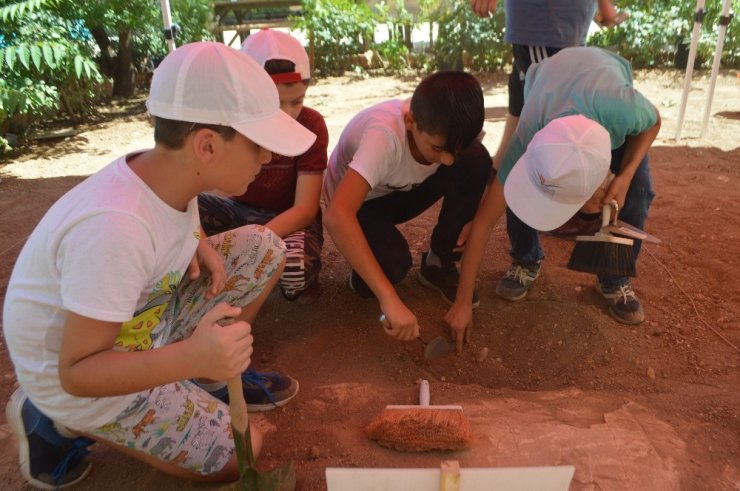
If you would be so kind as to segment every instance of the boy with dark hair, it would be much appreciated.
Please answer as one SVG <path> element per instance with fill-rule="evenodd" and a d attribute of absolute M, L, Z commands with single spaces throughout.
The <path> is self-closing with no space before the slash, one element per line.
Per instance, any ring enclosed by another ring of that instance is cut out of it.
<path fill-rule="evenodd" d="M 207 189 L 218 189 L 230 194 L 241 195 L 274 150 L 290 156 L 303 153 L 316 137 L 280 110 L 277 91 L 262 67 L 243 54 L 221 44 L 204 42 L 182 46 L 165 58 L 155 72 L 146 108 L 155 119 L 155 148 L 123 156 L 69 191 L 49 209 L 24 246 L 9 282 L 3 313 L 4 334 L 20 385 L 6 407 L 7 420 L 19 439 L 21 472 L 32 486 L 49 489 L 71 485 L 83 479 L 91 468 L 84 455 L 92 438 L 174 476 L 198 481 L 229 481 L 238 477 L 228 406 L 190 381 L 197 376 L 221 381 L 238 376 L 249 366 L 252 349 L 251 323 L 276 282 L 284 264 L 285 248 L 280 238 L 262 226 L 243 227 L 206 239 L 199 224 L 196 196 Z M 259 451 L 262 436 L 252 429 L 254 451 Z"/>
<path fill-rule="evenodd" d="M 413 265 L 408 243 L 396 226 L 415 218 L 443 197 L 437 224 L 432 232 L 429 251 L 423 253 L 418 278 L 422 284 L 438 291 L 449 302 L 453 302 L 459 278 L 455 262 L 465 241 L 464 227 L 472 218 L 491 175 L 491 158 L 478 139 L 484 120 L 483 91 L 474 76 L 461 72 L 438 72 L 427 77 L 416 88 L 411 100 L 391 100 L 363 110 L 348 123 L 330 157 L 323 188 L 323 198 L 326 205 L 325 224 L 337 247 L 353 268 L 349 281 L 350 288 L 364 298 L 376 297 L 388 321 L 386 332 L 398 340 L 412 339 L 420 334 L 416 317 L 399 298 L 394 285 L 402 281 Z"/>
<path fill-rule="evenodd" d="M 323 228 L 319 206 L 323 173 L 327 164 L 328 131 L 323 116 L 318 112 L 303 105 L 310 78 L 309 57 L 298 40 L 283 32 L 266 29 L 248 36 L 240 49 L 264 66 L 277 88 L 280 99 L 281 109 L 318 137 L 305 153 L 295 156 L 273 155 L 272 160 L 264 166 L 259 174 L 243 195 L 226 198 L 204 193 L 198 199 L 204 229 L 208 235 L 249 224 L 263 224 L 284 239 L 287 249 L 286 266 L 278 284 L 285 298 L 304 304 L 314 303 L 320 292 L 318 277 L 321 266 L 320 256 L 323 243 Z"/>
<path fill-rule="evenodd" d="M 611 52 L 598 48 L 575 47 L 564 49 L 545 61 L 532 65 L 526 75 L 525 102 L 521 117 L 498 174 L 476 214 L 462 261 L 461 279 L 455 302 L 445 317 L 456 338 L 462 338 L 471 320 L 475 279 L 491 229 L 501 215 L 507 212 L 507 229 L 511 244 L 512 265 L 497 285 L 496 294 L 512 301 L 523 299 L 539 275 L 544 254 L 539 242 L 538 230 L 547 231 L 561 226 L 597 193 L 601 196 L 601 205 L 617 202 L 622 220 L 642 230 L 654 195 L 647 153 L 660 129 L 661 119 L 657 109 L 634 88 L 631 68 L 628 61 Z M 625 324 L 637 324 L 644 320 L 643 309 L 628 277 L 598 276 L 596 288 L 605 300 L 613 318 Z M 604 191 L 600 189 L 610 171 L 615 175 Z M 635 258 L 639 253 L 641 240 L 634 243 Z"/>

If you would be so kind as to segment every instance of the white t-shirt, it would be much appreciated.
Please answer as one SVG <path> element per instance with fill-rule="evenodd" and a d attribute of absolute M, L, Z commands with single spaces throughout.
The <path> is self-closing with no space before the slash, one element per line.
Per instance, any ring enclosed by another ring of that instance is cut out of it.
<path fill-rule="evenodd" d="M 129 167 L 125 157 L 121 157 L 68 192 L 51 207 L 29 238 L 16 262 L 7 290 L 3 315 L 4 333 L 20 384 L 36 406 L 49 417 L 73 429 L 88 431 L 107 423 L 127 407 L 136 395 L 97 398 L 75 397 L 62 390 L 58 372 L 59 356 L 66 310 L 98 320 L 122 323 L 122 332 L 116 343 L 118 350 L 149 349 L 156 345 L 157 324 L 171 294 L 176 288 L 195 252 L 198 242 L 199 219 L 197 201 L 193 198 L 185 212 L 175 210 L 162 201 Z"/>
<path fill-rule="evenodd" d="M 440 164 L 423 165 L 416 161 L 411 153 L 403 118 L 403 114 L 409 110 L 409 100 L 390 100 L 368 108 L 357 114 L 344 129 L 330 157 L 323 184 L 322 197 L 325 204 L 329 203 L 341 180 L 349 168 L 359 173 L 371 187 L 366 200 L 372 199 L 397 191 L 408 191 L 436 172 Z"/>

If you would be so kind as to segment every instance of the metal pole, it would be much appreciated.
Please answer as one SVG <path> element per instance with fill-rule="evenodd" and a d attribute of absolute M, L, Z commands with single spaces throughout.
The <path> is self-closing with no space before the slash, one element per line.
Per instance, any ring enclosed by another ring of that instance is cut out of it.
<path fill-rule="evenodd" d="M 170 9 L 169 0 L 160 0 L 162 15 L 164 26 L 164 31 L 168 46 L 168 49 L 170 53 L 176 49 L 174 37 L 175 37 L 172 29 L 172 25 Z"/>
<path fill-rule="evenodd" d="M 675 138 L 676 140 L 680 139 L 681 131 L 684 119 L 687 100 L 691 82 L 698 43 L 700 35 L 701 26 L 706 12 L 704 8 L 705 0 L 697 0 L 691 44 L 687 64 L 683 92 L 677 123 Z"/>
<path fill-rule="evenodd" d="M 718 72 L 720 67 L 721 59 L 726 33 L 731 17 L 729 14 L 732 0 L 724 0 L 723 5 L 722 13 L 719 20 L 719 26 L 718 40 L 714 56 L 710 85 L 708 91 L 700 137 L 704 137 L 707 129 L 711 110 Z"/>

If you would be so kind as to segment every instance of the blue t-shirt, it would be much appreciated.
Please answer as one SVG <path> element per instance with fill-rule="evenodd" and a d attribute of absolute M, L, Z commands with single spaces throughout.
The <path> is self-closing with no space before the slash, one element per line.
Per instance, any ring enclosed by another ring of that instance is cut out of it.
<path fill-rule="evenodd" d="M 505 7 L 506 26 L 504 40 L 509 43 L 522 45 L 561 48 L 584 45 L 590 25 L 595 13 L 596 7 L 596 0 L 505 0 Z"/>
<path fill-rule="evenodd" d="M 586 47 L 576 47 L 562 50 L 542 62 L 531 65 L 526 75 L 524 94 L 524 106 L 515 132 L 504 156 L 498 178 L 503 184 L 511 169 L 525 151 L 530 141 L 536 133 L 554 119 L 571 115 L 583 115 L 601 124 L 610 133 L 612 150 L 620 147 L 628 135 L 633 136 L 643 132 L 655 125 L 657 121 L 657 112 L 654 106 L 633 87 L 632 71 L 628 61 L 609 51 L 600 48 Z"/>

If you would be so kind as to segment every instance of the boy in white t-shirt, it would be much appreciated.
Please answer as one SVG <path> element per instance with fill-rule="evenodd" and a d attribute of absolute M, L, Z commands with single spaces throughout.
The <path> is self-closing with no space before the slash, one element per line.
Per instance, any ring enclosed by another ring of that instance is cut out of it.
<path fill-rule="evenodd" d="M 174 476 L 199 481 L 227 481 L 239 478 L 227 406 L 190 380 L 199 377 L 222 381 L 239 375 L 249 366 L 252 349 L 251 323 L 284 267 L 285 247 L 281 239 L 260 225 L 244 227 L 206 239 L 200 227 L 196 195 L 215 188 L 230 194 L 242 194 L 274 150 L 284 155 L 300 155 L 316 137 L 280 110 L 276 88 L 261 66 L 242 53 L 215 42 L 183 45 L 165 59 L 155 72 L 147 107 L 154 120 L 155 148 L 123 156 L 65 194 L 45 215 L 25 244 L 10 279 L 4 307 L 4 334 L 21 388 L 14 393 L 6 409 L 8 421 L 19 438 L 21 470 L 28 483 L 41 488 L 65 487 L 82 480 L 91 468 L 84 455 L 92 438 Z M 259 451 L 261 436 L 253 430 L 254 450 Z"/>
<path fill-rule="evenodd" d="M 323 197 L 326 208 L 324 223 L 335 244 L 351 265 L 350 288 L 364 298 L 376 297 L 387 320 L 386 332 L 398 340 L 414 339 L 419 333 L 417 318 L 398 296 L 394 286 L 405 278 L 413 264 L 408 244 L 396 226 L 418 216 L 442 197 L 443 201 L 437 222 L 431 234 L 429 250 L 422 255 L 418 278 L 422 285 L 435 289 L 450 303 L 454 301 L 459 277 L 455 263 L 465 242 L 465 225 L 472 220 L 492 172 L 491 157 L 478 139 L 483 126 L 484 110 L 482 88 L 471 74 L 450 71 L 433 73 L 419 84 L 410 100 L 391 100 L 363 110 L 348 123 L 330 157 L 324 180 Z"/>

